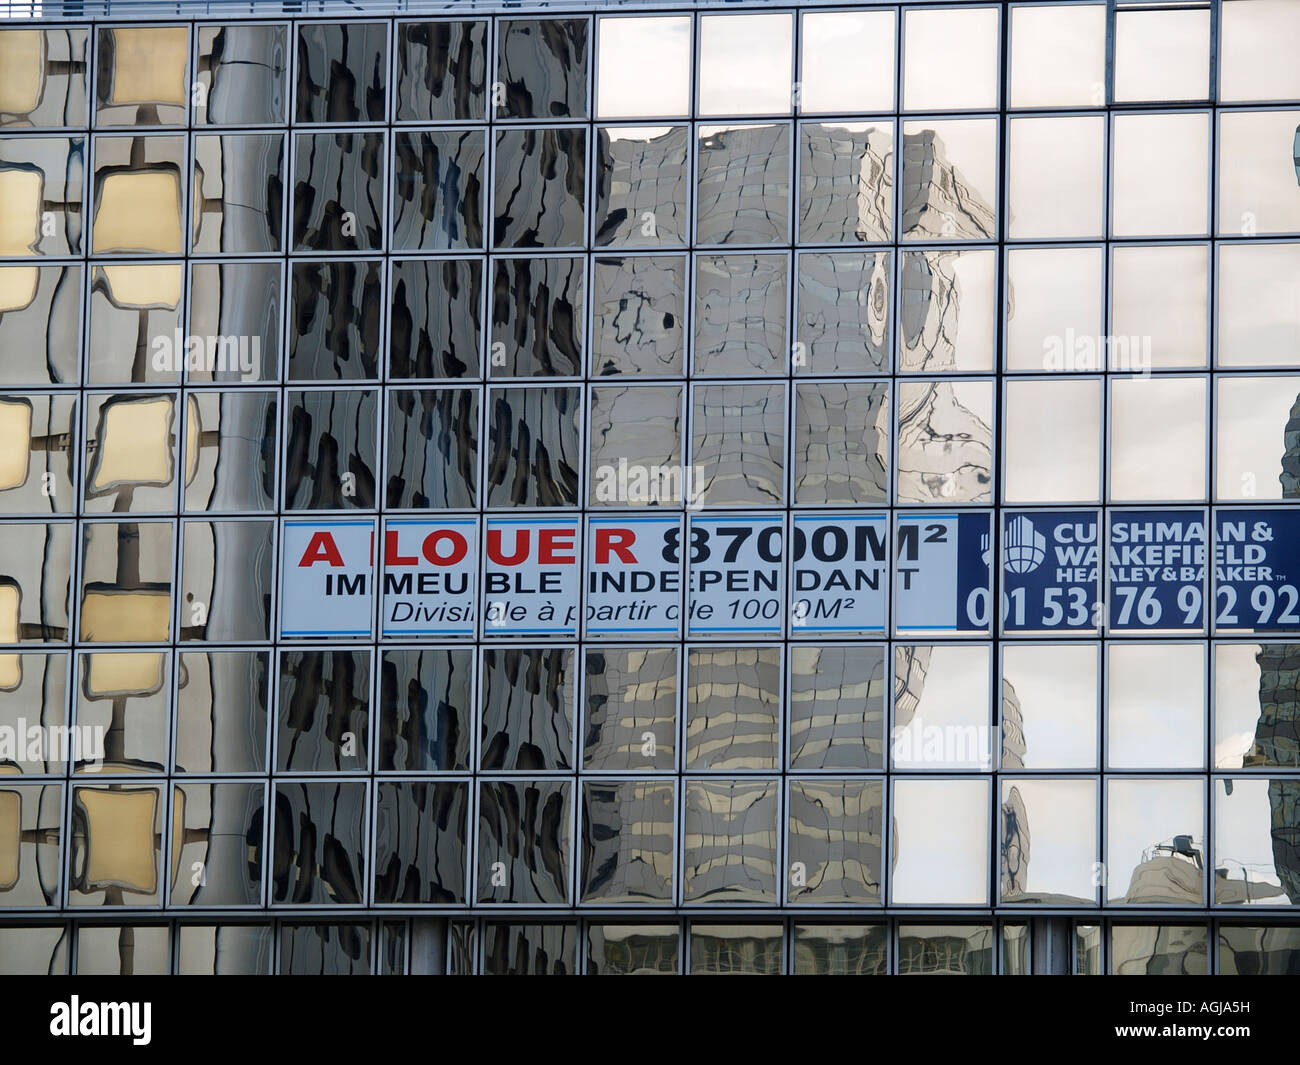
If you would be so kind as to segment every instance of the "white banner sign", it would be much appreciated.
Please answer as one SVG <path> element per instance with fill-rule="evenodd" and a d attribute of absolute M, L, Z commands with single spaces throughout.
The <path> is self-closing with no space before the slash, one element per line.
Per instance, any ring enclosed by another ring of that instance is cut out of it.
<path fill-rule="evenodd" d="M 280 631 L 282 637 L 348 636 L 369 637 L 372 631 L 374 521 L 369 519 L 347 520 L 307 520 L 284 521 L 282 537 Z"/>
<path fill-rule="evenodd" d="M 579 560 L 580 518 L 537 518 L 518 519 L 488 518 L 486 524 L 483 590 L 483 630 L 485 636 L 536 635 L 567 636 L 577 634 L 579 593 L 581 580 Z"/>
<path fill-rule="evenodd" d="M 465 638 L 475 635 L 478 564 L 478 524 L 476 518 L 450 518 L 439 520 L 387 520 L 385 526 L 383 559 L 381 631 L 384 636 L 421 635 Z"/>

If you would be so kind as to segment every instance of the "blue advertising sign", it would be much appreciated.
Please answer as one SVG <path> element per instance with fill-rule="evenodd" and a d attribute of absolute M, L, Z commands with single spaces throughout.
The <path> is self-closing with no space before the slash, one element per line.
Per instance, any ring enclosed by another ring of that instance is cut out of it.
<path fill-rule="evenodd" d="M 991 615 L 991 517 L 988 513 L 910 514 L 897 516 L 894 583 L 895 595 L 895 627 L 898 632 L 988 632 Z"/>
<path fill-rule="evenodd" d="M 1098 520 L 1096 512 L 1005 512 L 1002 541 L 1003 630 L 1007 632 L 1046 631 L 1095 631 L 1099 621 L 1097 606 L 1099 561 Z"/>
<path fill-rule="evenodd" d="M 1109 626 L 1112 631 L 1202 631 L 1204 627 L 1204 599 L 1207 534 L 1205 516 L 1201 510 L 1164 510 L 1160 511 L 1111 511 L 1108 526 Z"/>
<path fill-rule="evenodd" d="M 1219 510 L 1215 518 L 1215 622 L 1217 632 L 1300 632 L 1300 510 Z"/>

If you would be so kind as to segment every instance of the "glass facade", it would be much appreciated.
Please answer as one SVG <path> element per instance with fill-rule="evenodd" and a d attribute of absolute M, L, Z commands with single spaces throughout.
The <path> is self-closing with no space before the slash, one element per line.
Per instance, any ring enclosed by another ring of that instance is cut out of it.
<path fill-rule="evenodd" d="M 576 4 L 305 13 L 274 3 L 240 16 L 41 9 L 0 24 L 0 970 L 21 973 L 215 972 L 1290 973 L 1300 971 L 1300 10 L 1292 0 L 974 3 L 869 6 Z"/>

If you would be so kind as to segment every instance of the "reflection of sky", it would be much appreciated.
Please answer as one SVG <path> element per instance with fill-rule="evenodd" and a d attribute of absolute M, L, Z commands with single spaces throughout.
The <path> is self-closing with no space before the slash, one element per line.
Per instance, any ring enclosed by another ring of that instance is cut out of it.
<path fill-rule="evenodd" d="M 1290 412 L 1300 390 L 1300 377 L 1246 377 L 1221 379 L 1217 386 L 1217 459 L 1218 495 L 1223 498 L 1241 498 L 1280 499 L 1282 495 L 1280 478 L 1284 449 L 1284 432 Z"/>
<path fill-rule="evenodd" d="M 1143 852 L 1158 843 L 1167 843 L 1176 835 L 1191 835 L 1198 841 L 1204 841 L 1204 787 L 1199 780 L 1140 780 L 1112 779 L 1107 782 L 1107 897 L 1112 900 L 1122 899 L 1128 892 L 1133 872 L 1142 860 Z"/>
<path fill-rule="evenodd" d="M 1007 355 L 1009 369 L 1040 370 L 1044 368 L 1047 338 L 1059 338 L 1064 355 L 1073 357 L 1076 367 L 1081 359 L 1080 352 L 1067 349 L 1067 332 L 1073 330 L 1073 345 L 1082 336 L 1092 337 L 1095 349 L 1097 337 L 1101 334 L 1103 260 L 1100 248 L 1014 248 L 1007 253 L 1008 282 Z M 1092 358 L 1102 357 L 1094 350 Z"/>
<path fill-rule="evenodd" d="M 687 115 L 690 109 L 690 66 L 691 52 L 689 15 L 667 17 L 601 18 L 599 28 L 597 115 L 602 118 L 633 117 L 648 115 Z"/>
<path fill-rule="evenodd" d="M 934 647 L 915 714 L 910 725 L 894 733 L 895 743 L 909 758 L 896 760 L 897 766 L 912 768 L 987 768 L 987 760 L 971 754 L 989 755 L 991 730 L 988 709 L 991 668 L 991 648 L 987 645 L 941 645 Z M 944 729 L 942 746 L 930 740 L 931 752 L 937 747 L 947 756 L 969 756 L 959 761 L 945 762 L 925 761 L 927 740 L 934 728 Z M 973 727 L 984 731 L 974 734 L 959 732 Z"/>
<path fill-rule="evenodd" d="M 904 105 L 911 110 L 939 109 L 955 107 L 997 107 L 999 16 L 994 8 L 927 12 L 910 11 L 905 14 L 904 38 L 903 87 Z"/>
<path fill-rule="evenodd" d="M 1097 379 L 1012 381 L 1007 384 L 1006 423 L 1006 498 L 1012 502 L 1025 502 L 1098 500 L 1100 489 L 1100 453 L 1101 387 Z"/>
<path fill-rule="evenodd" d="M 949 381 L 945 379 L 957 404 L 973 414 L 986 426 L 993 426 L 993 405 L 994 395 L 991 383 L 983 381 L 973 381 L 955 380 Z"/>
<path fill-rule="evenodd" d="M 986 904 L 988 891 L 989 779 L 981 778 L 969 780 L 895 780 L 893 811 L 898 859 L 892 878 L 892 898 L 895 903 Z"/>
<path fill-rule="evenodd" d="M 1236 161 L 1236 165 L 1225 165 L 1220 168 L 1220 227 L 1227 234 L 1237 234 L 1252 217 L 1258 232 L 1288 232 L 1300 228 L 1300 197 L 1293 153 L 1296 129 L 1300 124 L 1300 110 L 1224 113 L 1220 126 L 1220 159 Z"/>
<path fill-rule="evenodd" d="M 1108 758 L 1111 768 L 1200 768 L 1204 760 L 1204 644 L 1111 644 L 1108 653 Z"/>
<path fill-rule="evenodd" d="M 1003 652 L 1004 678 L 1011 683 L 1020 702 L 1025 740 L 1025 768 L 1096 768 L 1098 653 L 1095 646 L 1040 646 L 1006 645 Z"/>
<path fill-rule="evenodd" d="M 1300 286 L 1295 282 L 1300 273 L 1300 244 L 1225 245 L 1219 249 L 1219 275 L 1218 360 L 1221 365 L 1295 365 L 1300 359 Z"/>
<path fill-rule="evenodd" d="M 1112 443 L 1110 455 L 1112 497 L 1118 500 L 1186 499 L 1204 497 L 1206 389 L 1204 378 L 1122 378 L 1112 381 Z"/>
<path fill-rule="evenodd" d="M 1142 370 L 1149 354 L 1151 368 L 1204 368 L 1207 358 L 1206 320 L 1209 267 L 1209 251 L 1204 245 L 1178 245 L 1170 246 L 1129 246 L 1114 248 L 1112 282 L 1112 346 L 1110 367 L 1121 371 Z"/>
<path fill-rule="evenodd" d="M 1256 657 L 1261 647 L 1257 644 L 1219 644 L 1215 653 L 1215 745 L 1213 763 L 1215 768 L 1226 769 L 1242 768 L 1243 756 L 1252 749 L 1260 713 L 1260 670 Z"/>
<path fill-rule="evenodd" d="M 1120 101 L 1144 101 L 1158 99 L 1203 99 L 1207 93 L 1210 52 L 1210 13 L 1207 9 L 1186 11 L 1124 12 L 1117 16 L 1115 48 L 1115 98 Z"/>
<path fill-rule="evenodd" d="M 1085 6 L 1038 8 L 1022 6 L 1011 9 L 1011 105 L 1015 107 L 1072 103 L 1086 106 L 1103 102 L 1093 96 L 1104 85 L 1105 67 L 1106 9 L 1102 4 Z"/>
<path fill-rule="evenodd" d="M 1030 857 L 1025 892 L 1063 894 L 1085 899 L 1096 898 L 1093 864 L 1099 860 L 1097 829 L 1097 786 L 1094 780 L 1027 780 L 1003 778 L 1003 801 L 1013 786 L 1018 790 L 1026 810 Z"/>
<path fill-rule="evenodd" d="M 758 14 L 754 15 L 705 16 L 701 19 L 700 114 L 765 114 L 790 112 L 792 104 L 793 68 L 792 17 L 787 14 Z"/>
<path fill-rule="evenodd" d="M 801 29 L 802 58 L 801 107 L 804 112 L 829 111 L 891 111 L 894 93 L 895 17 L 892 11 L 863 12 L 808 12 L 804 14 Z"/>
<path fill-rule="evenodd" d="M 1269 781 L 1265 779 L 1237 779 L 1233 780 L 1233 794 L 1227 795 L 1223 781 L 1216 781 L 1215 789 L 1215 867 L 1227 865 L 1229 879 L 1242 879 L 1241 865 L 1247 866 L 1251 883 L 1263 880 L 1274 885 L 1281 885 L 1276 874 L 1271 833 L 1272 815 L 1268 794 Z M 1285 902 L 1285 898 L 1273 897 L 1272 903 Z"/>

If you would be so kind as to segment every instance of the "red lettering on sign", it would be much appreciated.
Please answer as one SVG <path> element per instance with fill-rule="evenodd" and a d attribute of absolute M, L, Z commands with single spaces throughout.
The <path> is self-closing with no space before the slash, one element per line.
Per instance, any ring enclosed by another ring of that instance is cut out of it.
<path fill-rule="evenodd" d="M 623 529 L 597 528 L 595 532 L 595 564 L 609 564 L 611 552 L 618 556 L 619 561 L 626 564 L 636 564 L 637 560 L 630 548 L 635 541 L 633 530 Z"/>
<path fill-rule="evenodd" d="M 331 534 L 323 531 L 317 531 L 312 536 L 297 567 L 303 568 L 311 566 L 318 562 L 325 562 L 334 567 L 344 567 L 344 562 Z"/>
<path fill-rule="evenodd" d="M 414 555 L 404 556 L 399 553 L 398 532 L 394 530 L 387 530 L 385 536 L 385 564 L 389 566 L 412 566 L 418 564 L 418 558 Z"/>
<path fill-rule="evenodd" d="M 515 529 L 514 553 L 508 557 L 502 553 L 502 530 L 489 529 L 487 536 L 487 552 L 490 560 L 500 565 L 511 566 L 520 564 L 528 558 L 530 544 L 530 529 Z"/>
<path fill-rule="evenodd" d="M 558 554 L 557 552 L 564 551 L 573 552 L 576 529 L 558 529 L 544 528 L 539 531 L 539 563 L 543 565 L 572 564 L 576 562 L 576 556 L 572 554 Z"/>
<path fill-rule="evenodd" d="M 464 559 L 468 551 L 467 539 L 459 532 L 447 529 L 439 529 L 429 534 L 422 543 L 422 553 L 427 560 L 435 565 L 444 566 L 454 565 Z M 437 549 L 439 544 L 444 541 L 449 541 L 453 547 L 450 555 L 440 555 Z"/>

